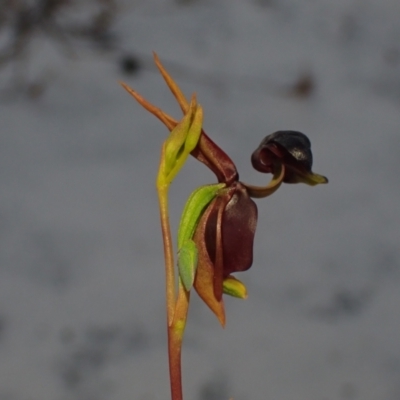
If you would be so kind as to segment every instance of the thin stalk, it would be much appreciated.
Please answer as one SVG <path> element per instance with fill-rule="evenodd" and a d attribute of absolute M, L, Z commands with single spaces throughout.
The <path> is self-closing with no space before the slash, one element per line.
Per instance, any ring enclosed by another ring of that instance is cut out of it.
<path fill-rule="evenodd" d="M 190 296 L 189 292 L 186 291 L 181 283 L 180 283 L 174 318 L 172 323 L 168 328 L 169 365 L 170 369 L 170 374 L 171 392 L 172 400 L 183 400 L 182 387 L 182 379 L 181 354 L 184 331 L 186 323 L 188 309 Z"/>
<path fill-rule="evenodd" d="M 175 307 L 175 275 L 174 266 L 173 245 L 171 231 L 169 222 L 168 203 L 168 185 L 164 185 L 160 187 L 157 187 L 158 193 L 160 211 L 161 227 L 163 240 L 166 280 L 166 291 L 167 313 L 168 326 L 171 326 L 173 319 Z"/>
<path fill-rule="evenodd" d="M 168 327 L 168 348 L 171 397 L 172 400 L 183 400 L 182 382 L 181 353 L 183 337 L 187 317 L 190 295 L 184 288 L 181 282 L 179 282 L 178 295 L 176 299 L 175 277 L 173 247 L 173 243 L 169 221 L 168 204 L 168 191 L 169 185 L 163 184 L 158 179 L 157 185 L 164 250 L 166 278 L 167 323 Z"/>

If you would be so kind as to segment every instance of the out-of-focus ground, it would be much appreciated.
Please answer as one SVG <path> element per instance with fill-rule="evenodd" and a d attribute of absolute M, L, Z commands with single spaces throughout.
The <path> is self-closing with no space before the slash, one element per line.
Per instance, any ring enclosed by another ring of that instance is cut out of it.
<path fill-rule="evenodd" d="M 151 53 L 154 49 L 188 95 L 195 90 L 205 110 L 205 130 L 236 162 L 243 181 L 262 184 L 269 178 L 251 170 L 250 155 L 265 135 L 281 129 L 299 130 L 311 137 L 315 171 L 328 176 L 331 182 L 325 186 L 286 185 L 270 198 L 257 201 L 259 213 L 253 268 L 240 276 L 249 289 L 248 301 L 226 298 L 227 326 L 223 331 L 214 316 L 194 296 L 184 348 L 184 377 L 186 398 L 201 400 L 239 399 L 348 400 L 398 400 L 400 396 L 400 252 L 399 243 L 400 209 L 399 160 L 400 142 L 400 4 L 397 0 L 363 1 L 230 0 L 164 1 L 149 0 L 118 2 L 110 37 L 81 39 L 69 31 L 67 38 L 35 32 L 19 60 L 7 61 L 0 70 L 0 377 L 0 400 L 165 400 L 169 395 L 166 351 L 163 260 L 154 181 L 165 128 L 131 99 L 116 82 L 121 78 L 149 99 L 178 118 L 179 110 L 151 63 Z M 215 181 L 213 175 L 192 159 L 172 187 L 172 215 L 174 228 L 186 197 L 196 185 Z M 0 49 L 12 42 L 15 32 L 6 24 L 0 32 Z M 80 26 L 80 11 L 75 10 L 70 20 Z M 61 27 L 70 18 L 60 10 Z"/>

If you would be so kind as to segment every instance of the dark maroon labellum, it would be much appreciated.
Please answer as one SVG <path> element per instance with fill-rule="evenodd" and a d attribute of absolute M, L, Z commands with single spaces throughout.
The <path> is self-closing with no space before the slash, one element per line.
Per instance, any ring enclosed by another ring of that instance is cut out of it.
<path fill-rule="evenodd" d="M 217 299 L 222 296 L 222 280 L 232 273 L 247 270 L 251 267 L 253 259 L 253 244 L 257 221 L 257 206 L 249 196 L 245 187 L 239 182 L 235 182 L 228 188 L 220 193 L 216 199 L 211 203 L 212 210 L 209 214 L 206 224 L 205 231 L 205 241 L 208 254 L 211 261 L 214 267 L 214 288 Z"/>
<path fill-rule="evenodd" d="M 253 259 L 253 244 L 257 221 L 257 207 L 255 203 L 249 196 L 246 190 L 239 181 L 236 185 L 236 189 L 232 197 L 226 206 L 222 222 L 222 233 L 224 265 L 223 273 L 225 278 L 231 273 L 248 270 L 251 267 Z"/>

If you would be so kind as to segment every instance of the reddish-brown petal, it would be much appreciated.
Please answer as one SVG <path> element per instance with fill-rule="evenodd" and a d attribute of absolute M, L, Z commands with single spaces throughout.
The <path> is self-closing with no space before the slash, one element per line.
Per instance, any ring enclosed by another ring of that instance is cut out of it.
<path fill-rule="evenodd" d="M 221 201 L 217 196 L 210 204 L 200 219 L 193 238 L 197 246 L 198 252 L 198 264 L 194 283 L 194 287 L 198 294 L 201 298 L 213 312 L 216 315 L 222 326 L 225 326 L 225 313 L 222 295 L 220 299 L 216 298 L 214 290 L 214 278 L 215 274 L 214 261 L 216 260 L 211 260 L 206 244 L 206 226 L 210 218 L 210 214 L 216 211 L 218 209 L 214 207 Z"/>
<path fill-rule="evenodd" d="M 223 219 L 226 206 L 231 199 L 234 193 L 234 188 L 228 188 L 219 195 L 216 200 L 207 222 L 206 226 L 205 237 L 206 247 L 211 260 L 212 260 L 214 267 L 214 279 L 213 284 L 215 297 L 218 301 L 221 300 L 223 292 L 224 266 L 224 254 L 222 230 Z"/>
<path fill-rule="evenodd" d="M 221 300 L 223 292 L 224 266 L 224 254 L 223 245 L 222 226 L 223 218 L 226 206 L 233 196 L 236 188 L 232 186 L 221 191 L 214 201 L 209 207 L 209 211 L 205 225 L 205 230 L 204 239 L 207 252 L 213 266 L 214 270 L 213 284 L 215 297 L 219 301 Z"/>

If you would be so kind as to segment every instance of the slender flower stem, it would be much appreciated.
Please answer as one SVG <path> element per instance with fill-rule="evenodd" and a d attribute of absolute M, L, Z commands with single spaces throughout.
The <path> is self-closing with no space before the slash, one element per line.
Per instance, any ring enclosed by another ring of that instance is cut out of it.
<path fill-rule="evenodd" d="M 161 225 L 164 248 L 165 269 L 166 275 L 166 290 L 167 312 L 168 327 L 172 325 L 175 307 L 175 278 L 174 265 L 173 246 L 169 221 L 168 206 L 168 185 L 164 185 L 160 187 L 157 187 L 159 200 L 160 213 Z"/>
<path fill-rule="evenodd" d="M 187 317 L 190 295 L 184 288 L 179 278 L 179 285 L 177 299 L 176 297 L 175 274 L 174 267 L 173 244 L 169 221 L 168 204 L 168 194 L 169 184 L 164 183 L 162 177 L 162 168 L 164 156 L 164 146 L 163 148 L 159 176 L 157 180 L 157 187 L 159 202 L 164 251 L 166 278 L 167 323 L 168 327 L 168 346 L 171 395 L 172 400 L 183 400 L 182 386 L 181 359 L 181 353 L 183 337 Z"/>
<path fill-rule="evenodd" d="M 184 331 L 186 323 L 189 301 L 190 296 L 181 283 L 180 283 L 174 318 L 172 324 L 168 328 L 168 338 L 169 360 L 171 391 L 172 400 L 182 400 L 183 398 L 182 392 L 181 353 Z"/>

